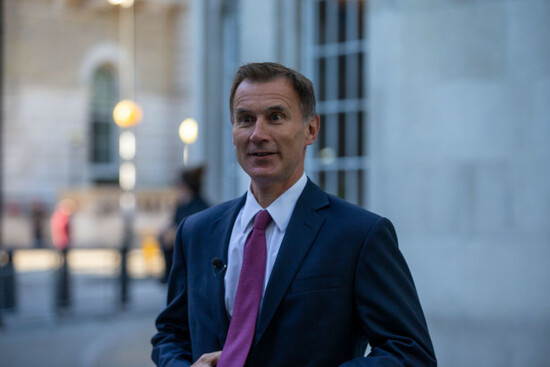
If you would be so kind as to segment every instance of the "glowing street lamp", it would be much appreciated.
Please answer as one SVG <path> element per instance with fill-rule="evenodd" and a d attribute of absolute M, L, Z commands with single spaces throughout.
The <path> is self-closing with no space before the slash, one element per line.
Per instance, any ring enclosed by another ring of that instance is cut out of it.
<path fill-rule="evenodd" d="M 131 131 L 125 131 L 120 134 L 119 141 L 119 153 L 121 158 L 128 161 L 133 159 L 135 157 L 136 149 L 136 141 L 134 133 Z"/>
<path fill-rule="evenodd" d="M 192 118 L 187 118 L 180 124 L 179 129 L 179 136 L 182 141 L 184 145 L 183 157 L 184 165 L 187 165 L 188 155 L 188 145 L 193 144 L 196 140 L 198 136 L 198 125 L 196 121 Z"/>
<path fill-rule="evenodd" d="M 136 148 L 135 136 L 133 132 L 126 130 L 120 134 L 119 141 L 119 149 L 120 157 L 125 161 L 120 165 L 119 178 L 120 187 L 125 191 L 130 191 L 134 189 L 136 180 L 135 175 L 135 166 L 132 160 L 135 156 Z M 116 124 L 122 128 L 129 128 L 139 123 L 143 116 L 141 108 L 138 104 L 130 100 L 122 100 L 116 104 L 113 110 L 113 117 Z"/>
<path fill-rule="evenodd" d="M 136 174 L 135 165 L 131 162 L 125 162 L 120 165 L 119 180 L 120 185 L 123 190 L 128 191 L 132 190 L 135 186 Z"/>
<path fill-rule="evenodd" d="M 134 2 L 134 0 L 108 0 L 108 2 L 112 5 L 120 5 L 123 7 L 129 8 L 129 7 L 133 6 Z"/>
<path fill-rule="evenodd" d="M 130 100 L 122 100 L 116 104 L 113 110 L 113 117 L 115 122 L 119 127 L 124 128 L 133 126 L 139 123 L 143 116 L 142 110 L 140 106 L 135 102 Z"/>

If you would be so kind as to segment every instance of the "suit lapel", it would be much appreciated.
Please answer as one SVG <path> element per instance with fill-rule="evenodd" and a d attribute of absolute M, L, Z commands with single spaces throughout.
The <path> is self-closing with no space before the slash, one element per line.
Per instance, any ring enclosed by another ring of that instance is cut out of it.
<path fill-rule="evenodd" d="M 235 203 L 228 208 L 227 212 L 222 215 L 214 222 L 210 236 L 210 243 L 212 243 L 213 253 L 209 254 L 213 257 L 218 257 L 222 260 L 223 264 L 227 264 L 228 260 L 228 247 L 234 223 L 238 214 L 246 199 L 246 194 L 241 198 L 236 200 Z M 229 328 L 229 319 L 227 315 L 225 304 L 225 290 L 224 283 L 225 269 L 217 273 L 212 273 L 214 287 L 213 292 L 213 298 L 214 311 L 217 316 L 217 324 L 221 326 L 219 329 L 218 337 L 221 345 L 223 345 Z"/>
<path fill-rule="evenodd" d="M 255 336 L 255 344 L 260 340 L 279 305 L 319 232 L 324 220 L 315 210 L 328 205 L 328 196 L 309 180 L 297 203 L 286 231 L 266 289 L 261 308 Z"/>

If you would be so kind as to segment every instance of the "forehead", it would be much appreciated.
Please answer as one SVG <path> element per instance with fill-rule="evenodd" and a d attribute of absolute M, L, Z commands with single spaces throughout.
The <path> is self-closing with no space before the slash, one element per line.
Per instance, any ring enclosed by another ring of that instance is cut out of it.
<path fill-rule="evenodd" d="M 245 80 L 240 83 L 235 93 L 234 102 L 233 101 L 235 110 L 240 109 L 264 108 L 277 105 L 291 109 L 299 106 L 299 97 L 292 85 L 287 79 L 282 77 L 266 82 L 253 82 Z"/>

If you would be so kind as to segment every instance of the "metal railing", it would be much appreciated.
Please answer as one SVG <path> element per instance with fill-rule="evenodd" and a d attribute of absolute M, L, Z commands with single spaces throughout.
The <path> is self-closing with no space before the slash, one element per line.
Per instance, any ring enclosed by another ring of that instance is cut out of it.
<path fill-rule="evenodd" d="M 129 249 L 125 254 L 119 249 L 84 248 L 75 248 L 65 252 L 49 249 L 0 250 L 0 324 L 7 328 L 29 322 L 43 322 L 54 323 L 66 317 L 99 317 L 127 311 L 148 311 L 160 309 L 164 301 L 165 288 L 160 280 L 163 270 L 162 256 L 156 248 Z"/>

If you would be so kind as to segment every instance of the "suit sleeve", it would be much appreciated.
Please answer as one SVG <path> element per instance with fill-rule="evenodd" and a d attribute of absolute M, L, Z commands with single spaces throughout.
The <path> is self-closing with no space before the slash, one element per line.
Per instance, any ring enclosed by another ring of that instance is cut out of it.
<path fill-rule="evenodd" d="M 184 222 L 179 226 L 174 247 L 174 259 L 171 273 L 169 279 L 167 302 L 167 306 L 159 315 L 156 320 L 157 334 L 152 338 L 151 342 L 153 346 L 152 354 L 152 358 L 156 365 L 160 367 L 186 367 L 191 365 L 192 354 L 189 329 L 188 318 L 187 287 L 187 275 L 184 255 L 182 247 L 183 243 L 182 232 Z"/>
<path fill-rule="evenodd" d="M 356 308 L 362 329 L 369 341 L 371 351 L 368 356 L 344 363 L 342 367 L 366 366 L 377 367 L 392 367 L 419 366 L 428 367 L 437 365 L 426 323 L 410 272 L 403 256 L 398 248 L 395 230 L 390 221 L 381 217 L 366 237 L 357 263 L 355 289 Z"/>

